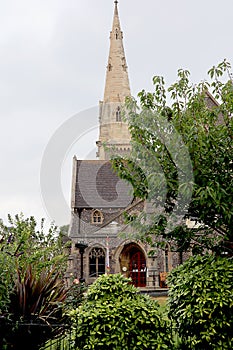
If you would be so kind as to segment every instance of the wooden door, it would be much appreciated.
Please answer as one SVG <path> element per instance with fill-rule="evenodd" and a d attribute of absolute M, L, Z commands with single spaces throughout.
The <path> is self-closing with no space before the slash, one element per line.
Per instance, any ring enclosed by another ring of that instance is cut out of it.
<path fill-rule="evenodd" d="M 146 263 L 145 258 L 142 252 L 138 251 L 137 253 L 133 254 L 130 260 L 130 276 L 132 280 L 132 284 L 137 287 L 145 287 L 146 285 Z"/>

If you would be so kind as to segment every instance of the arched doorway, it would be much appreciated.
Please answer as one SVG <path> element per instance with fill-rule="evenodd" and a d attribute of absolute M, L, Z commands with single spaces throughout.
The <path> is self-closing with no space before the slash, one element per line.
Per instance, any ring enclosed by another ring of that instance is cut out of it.
<path fill-rule="evenodd" d="M 142 250 L 138 244 L 134 243 L 126 244 L 122 251 L 120 257 L 120 263 L 122 272 L 128 277 L 132 278 L 132 284 L 137 287 L 145 287 L 146 285 L 146 273 L 147 269 L 146 264 L 146 259 L 144 254 Z"/>

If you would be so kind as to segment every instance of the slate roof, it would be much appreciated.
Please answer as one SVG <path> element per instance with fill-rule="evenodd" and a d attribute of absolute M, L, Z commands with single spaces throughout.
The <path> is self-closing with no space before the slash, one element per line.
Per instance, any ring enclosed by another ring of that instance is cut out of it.
<path fill-rule="evenodd" d="M 219 107 L 219 103 L 217 101 L 208 90 L 206 91 L 205 92 L 205 101 L 208 108 L 211 109 L 218 107 Z"/>
<path fill-rule="evenodd" d="M 72 206 L 75 208 L 124 208 L 131 204 L 134 198 L 129 193 L 131 188 L 129 184 L 119 178 L 113 170 L 109 161 L 95 160 L 76 160 L 75 171 L 76 172 L 74 180 L 75 182 L 73 188 L 73 202 Z"/>

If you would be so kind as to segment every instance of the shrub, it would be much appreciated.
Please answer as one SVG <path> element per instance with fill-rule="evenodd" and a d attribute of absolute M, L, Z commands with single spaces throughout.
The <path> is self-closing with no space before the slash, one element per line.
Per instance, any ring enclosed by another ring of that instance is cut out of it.
<path fill-rule="evenodd" d="M 194 256 L 171 272 L 168 281 L 170 287 L 168 303 L 168 314 L 171 319 L 178 328 L 178 331 L 185 349 L 233 349 L 233 337 L 232 333 L 233 325 L 233 261 L 228 259 L 211 255 L 204 256 Z"/>
<path fill-rule="evenodd" d="M 94 284 L 89 289 L 85 300 L 79 308 L 71 312 L 74 332 L 73 333 L 74 343 L 72 349 L 92 349 L 99 350 L 104 349 L 113 350 L 162 349 L 172 349 L 172 345 L 171 334 L 168 321 L 163 319 L 159 312 L 158 302 L 150 299 L 149 296 L 140 294 L 138 289 L 130 284 L 131 280 L 124 277 L 120 274 L 114 275 L 104 275 L 98 278 Z"/>
<path fill-rule="evenodd" d="M 58 324 L 62 322 L 62 307 L 66 297 L 67 291 L 62 280 L 59 278 L 59 272 L 51 271 L 49 272 L 45 269 L 41 271 L 40 275 L 37 275 L 30 264 L 23 275 L 18 269 L 18 277 L 15 282 L 15 286 L 10 298 L 8 309 L 9 313 L 9 320 L 2 324 L 4 331 L 0 336 L 0 345 L 5 344 L 6 348 L 21 349 L 36 349 L 51 336 L 52 332 L 50 325 L 50 323 L 54 323 Z"/>
<path fill-rule="evenodd" d="M 112 299 L 121 298 L 119 299 L 134 298 L 138 293 L 140 291 L 131 284 L 131 279 L 126 278 L 121 274 L 111 274 L 107 275 L 103 275 L 98 278 L 89 288 L 86 297 L 87 300 L 91 302 L 99 299 L 102 300 L 108 300 Z"/>

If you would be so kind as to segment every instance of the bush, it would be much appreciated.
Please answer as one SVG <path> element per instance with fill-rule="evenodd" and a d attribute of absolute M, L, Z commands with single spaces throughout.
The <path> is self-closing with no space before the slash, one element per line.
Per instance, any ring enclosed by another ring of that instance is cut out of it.
<path fill-rule="evenodd" d="M 120 298 L 118 299 L 134 298 L 138 294 L 139 290 L 132 285 L 131 279 L 126 278 L 121 274 L 110 274 L 108 275 L 103 275 L 96 280 L 90 287 L 86 296 L 86 298 L 89 302 L 97 300 L 107 300 L 114 299 Z"/>
<path fill-rule="evenodd" d="M 9 315 L 7 320 L 2 319 L 1 327 L 4 327 L 4 331 L 0 335 L 0 346 L 4 346 L 8 349 L 13 348 L 14 350 L 21 349 L 36 349 L 52 335 L 52 329 L 49 323 L 54 323 L 58 324 L 62 323 L 62 308 L 67 294 L 67 290 L 59 276 L 59 272 L 55 271 L 48 272 L 46 269 L 42 270 L 38 276 L 30 264 L 23 275 L 18 269 L 18 275 L 15 281 L 15 286 L 10 297 L 8 309 Z"/>
<path fill-rule="evenodd" d="M 104 275 L 98 278 L 94 284 L 89 289 L 85 300 L 79 308 L 71 312 L 71 316 L 73 321 L 73 330 L 74 344 L 72 349 L 93 349 L 98 350 L 102 349 L 115 350 L 136 350 L 149 349 L 147 350 L 160 349 L 172 349 L 171 330 L 170 332 L 169 322 L 163 319 L 159 312 L 158 303 L 145 295 L 139 294 L 139 290 L 130 284 L 131 280 L 124 277 L 120 274 L 114 275 Z"/>
<path fill-rule="evenodd" d="M 194 256 L 182 265 L 172 271 L 167 279 L 170 286 L 168 304 L 169 311 L 168 313 L 170 318 L 178 328 L 178 331 L 185 349 L 215 349 L 233 349 L 233 337 L 232 333 L 233 325 L 233 261 L 228 259 L 211 255 Z"/>

